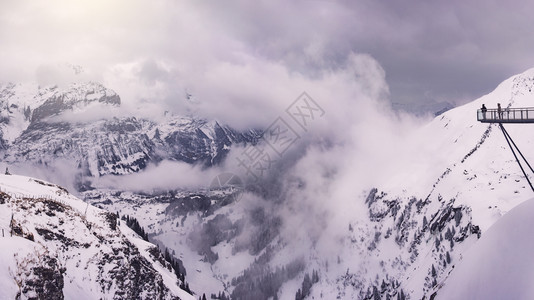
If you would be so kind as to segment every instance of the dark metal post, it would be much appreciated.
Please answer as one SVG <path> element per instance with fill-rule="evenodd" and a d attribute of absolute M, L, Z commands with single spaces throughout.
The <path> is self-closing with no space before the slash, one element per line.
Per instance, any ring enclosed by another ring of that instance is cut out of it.
<path fill-rule="evenodd" d="M 533 169 L 532 168 L 528 162 L 519 150 L 507 132 L 501 122 L 499 125 L 512 152 L 516 160 L 520 167 L 520 168 L 524 175 L 532 190 L 533 191 L 534 191 L 534 187 L 531 182 L 526 173 L 515 152 L 510 141 L 511 141 L 527 164 L 533 173 L 534 173 Z"/>
<path fill-rule="evenodd" d="M 533 174 L 534 172 L 534 170 L 522 153 L 517 146 L 509 134 L 504 128 L 501 124 L 502 129 L 506 134 L 512 143 L 513 145 L 521 156 L 522 158 L 525 162 Z"/>

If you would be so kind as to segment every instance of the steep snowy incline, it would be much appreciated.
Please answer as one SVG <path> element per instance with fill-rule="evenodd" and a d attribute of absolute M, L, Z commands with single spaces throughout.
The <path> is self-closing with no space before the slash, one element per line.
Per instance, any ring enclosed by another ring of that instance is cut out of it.
<path fill-rule="evenodd" d="M 489 125 L 476 122 L 476 111 L 484 104 L 488 107 L 497 107 L 497 103 L 501 103 L 502 107 L 534 107 L 534 68 L 500 83 L 493 92 L 463 106 L 454 109 L 445 113 L 426 126 L 414 136 L 413 143 L 418 160 L 409 173 L 399 172 L 405 178 L 412 178 L 413 182 L 399 181 L 407 184 L 411 193 L 421 197 L 437 197 L 437 195 L 454 197 L 457 204 L 465 205 L 473 209 L 473 222 L 479 225 L 483 231 L 493 224 L 503 214 L 523 201 L 531 197 L 531 192 L 507 144 L 501 131 L 496 124 Z M 534 124 L 511 124 L 505 126 L 518 145 L 527 156 L 534 142 L 534 131 L 530 130 Z M 404 184 L 398 187 L 405 188 Z"/>
<path fill-rule="evenodd" d="M 504 107 L 534 107 L 534 68 L 505 81 L 492 92 L 472 102 L 444 113 L 422 128 L 405 141 L 409 148 L 399 158 L 395 175 L 377 184 L 378 190 L 372 191 L 368 198 L 370 220 L 379 226 L 370 232 L 369 236 L 379 237 L 373 247 L 379 250 L 380 264 L 391 265 L 391 270 L 378 271 L 377 275 L 387 274 L 386 278 L 398 278 L 403 293 L 415 298 L 428 297 L 437 292 L 441 283 L 445 282 L 456 264 L 461 264 L 461 256 L 487 229 L 512 208 L 532 197 L 532 193 L 521 172 L 498 126 L 479 123 L 476 119 L 476 110 L 484 104 L 488 107 L 496 107 L 498 102 Z M 509 132 L 527 156 L 534 142 L 534 132 L 528 129 L 529 124 L 507 126 Z M 389 289 L 378 281 L 360 297 L 365 297 L 375 289 L 384 297 Z M 381 242 L 380 237 L 387 237 L 392 231 L 399 249 L 392 256 L 388 256 L 396 246 Z M 393 266 L 399 263 L 404 266 L 400 268 Z M 354 279 L 350 284 L 361 283 Z M 369 231 L 367 223 L 362 228 Z"/>
<path fill-rule="evenodd" d="M 95 299 L 103 298 L 130 299 L 196 299 L 179 287 L 181 282 L 177 277 L 156 246 L 142 240 L 122 222 L 118 221 L 116 214 L 109 213 L 89 205 L 71 195 L 64 189 L 56 185 L 32 178 L 12 175 L 0 175 L 0 226 L 2 230 L 0 254 L 0 279 L 3 296 L 11 299 L 22 296 L 28 298 L 35 297 L 45 299 Z"/>
<path fill-rule="evenodd" d="M 501 132 L 497 125 L 482 124 L 476 120 L 476 111 L 484 104 L 488 107 L 496 107 L 499 102 L 504 107 L 525 107 L 534 106 L 534 69 L 506 80 L 490 93 L 474 101 L 451 110 L 438 117 L 415 133 L 412 137 L 406 140 L 406 144 L 411 145 L 407 154 L 401 158 L 395 175 L 379 185 L 383 190 L 400 195 L 408 193 L 421 198 L 449 195 L 464 204 L 476 208 L 474 217 L 477 224 L 481 224 L 483 230 L 493 223 L 500 215 L 528 198 L 529 190 Z M 534 125 L 526 124 L 511 124 L 505 126 L 517 143 L 528 157 L 528 150 L 534 142 L 534 135 L 530 129 Z M 492 217 L 479 204 L 486 207 L 497 205 L 499 209 L 494 211 L 496 218 Z"/>
<path fill-rule="evenodd" d="M 464 258 L 453 271 L 443 287 L 439 292 L 437 299 L 515 299 L 520 300 L 534 299 L 534 288 L 532 284 L 534 280 L 534 273 L 532 269 L 534 265 L 534 239 L 531 238 L 534 234 L 534 200 L 531 199 L 517 206 L 495 223 L 482 237 L 477 243 L 464 254 Z"/>

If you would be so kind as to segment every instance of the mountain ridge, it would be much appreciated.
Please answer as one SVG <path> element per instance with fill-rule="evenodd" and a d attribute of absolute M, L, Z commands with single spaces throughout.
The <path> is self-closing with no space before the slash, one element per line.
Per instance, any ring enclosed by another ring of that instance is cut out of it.
<path fill-rule="evenodd" d="M 179 287 L 180 281 L 160 260 L 156 246 L 144 241 L 123 223 L 117 220 L 117 215 L 93 207 L 71 195 L 65 189 L 41 180 L 15 175 L 0 175 L 0 190 L 2 212 L 0 218 L 3 235 L 2 259 L 0 265 L 4 296 L 14 298 L 23 296 L 28 298 L 51 299 L 75 298 L 94 299 L 104 297 L 125 298 L 196 299 Z"/>
<path fill-rule="evenodd" d="M 114 92 L 97 83 L 73 84 L 63 90 L 57 87 L 38 88 L 34 91 L 21 85 L 9 84 L 0 88 L 0 105 L 3 109 L 0 120 L 0 149 L 3 149 L 3 160 L 10 164 L 32 164 L 50 169 L 56 161 L 65 161 L 75 172 L 71 172 L 75 178 L 74 187 L 79 190 L 91 189 L 90 178 L 99 177 L 106 175 L 119 175 L 135 173 L 146 168 L 149 164 L 157 164 L 164 160 L 183 162 L 194 165 L 198 164 L 207 167 L 219 164 L 223 161 L 232 145 L 255 144 L 260 137 L 261 132 L 253 129 L 245 132 L 240 132 L 214 121 L 208 121 L 192 117 L 168 115 L 157 121 L 132 116 L 106 117 L 80 122 L 64 118 L 65 114 L 81 114 L 95 106 L 117 108 L 121 105 L 120 97 Z"/>

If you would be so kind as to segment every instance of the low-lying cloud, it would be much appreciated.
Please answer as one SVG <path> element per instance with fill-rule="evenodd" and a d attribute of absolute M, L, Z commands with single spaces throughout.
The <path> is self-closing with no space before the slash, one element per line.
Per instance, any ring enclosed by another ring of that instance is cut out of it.
<path fill-rule="evenodd" d="M 206 169 L 182 162 L 168 161 L 163 161 L 157 164 L 150 165 L 141 172 L 122 176 L 110 175 L 103 176 L 92 180 L 92 184 L 95 188 L 104 189 L 115 189 L 119 188 L 131 191 L 141 192 L 162 191 L 170 190 L 179 188 L 188 190 L 203 189 L 208 188 L 209 181 L 222 172 L 217 167 Z"/>

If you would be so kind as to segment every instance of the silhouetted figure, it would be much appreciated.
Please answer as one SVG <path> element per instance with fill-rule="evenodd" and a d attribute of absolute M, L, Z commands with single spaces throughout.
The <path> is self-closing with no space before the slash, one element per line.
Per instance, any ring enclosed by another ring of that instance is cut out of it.
<path fill-rule="evenodd" d="M 486 115 L 487 109 L 485 105 L 486 104 L 482 104 L 482 106 L 481 111 L 483 115 L 483 119 L 486 119 Z"/>
<path fill-rule="evenodd" d="M 501 105 L 499 102 L 497 105 L 498 118 L 501 119 L 502 119 L 503 114 L 502 110 Z"/>
<path fill-rule="evenodd" d="M 8 167 L 6 167 L 5 174 L 6 175 L 11 175 L 10 171 L 9 173 Z"/>

